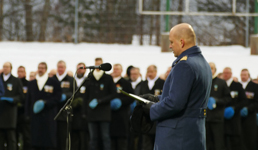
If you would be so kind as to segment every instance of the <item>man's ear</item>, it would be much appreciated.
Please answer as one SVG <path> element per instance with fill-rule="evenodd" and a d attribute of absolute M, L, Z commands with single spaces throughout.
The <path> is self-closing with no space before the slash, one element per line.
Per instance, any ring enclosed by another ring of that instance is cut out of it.
<path fill-rule="evenodd" d="M 185 43 L 184 39 L 182 39 L 180 40 L 181 44 L 181 48 L 183 48 L 185 44 Z"/>

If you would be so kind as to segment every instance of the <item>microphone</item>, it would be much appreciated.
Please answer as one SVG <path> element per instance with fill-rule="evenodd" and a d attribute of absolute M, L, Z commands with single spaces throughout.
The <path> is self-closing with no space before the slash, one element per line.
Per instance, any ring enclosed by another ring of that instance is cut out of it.
<path fill-rule="evenodd" d="M 81 67 L 78 69 L 97 69 L 105 71 L 107 71 L 111 70 L 112 67 L 110 63 L 104 63 L 98 66 L 93 66 Z"/>

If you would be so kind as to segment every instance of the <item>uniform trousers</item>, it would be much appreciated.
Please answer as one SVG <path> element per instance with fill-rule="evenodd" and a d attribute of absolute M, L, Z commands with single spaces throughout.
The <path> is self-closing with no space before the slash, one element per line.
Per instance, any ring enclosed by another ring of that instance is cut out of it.
<path fill-rule="evenodd" d="M 88 123 L 90 138 L 89 149 L 92 150 L 98 150 L 98 147 L 99 135 L 101 136 L 100 138 L 102 141 L 103 146 L 103 150 L 110 150 L 111 148 L 110 131 L 110 123 L 108 122 L 90 122 Z"/>
<path fill-rule="evenodd" d="M 117 137 L 115 138 L 111 138 L 111 150 L 127 150 L 128 146 L 128 139 L 125 137 Z"/>
<path fill-rule="evenodd" d="M 7 150 L 17 150 L 17 143 L 15 129 L 0 129 L 0 149 L 2 150 L 6 149 L 4 148 L 5 146 L 5 142 L 7 145 Z"/>
<path fill-rule="evenodd" d="M 224 123 L 222 122 L 206 122 L 206 142 L 207 150 L 225 150 L 225 140 L 224 127 Z"/>

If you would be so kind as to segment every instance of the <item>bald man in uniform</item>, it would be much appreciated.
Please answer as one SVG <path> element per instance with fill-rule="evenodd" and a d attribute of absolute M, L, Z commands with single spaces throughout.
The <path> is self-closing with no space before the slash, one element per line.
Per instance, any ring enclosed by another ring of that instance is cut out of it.
<path fill-rule="evenodd" d="M 151 102 L 144 106 L 144 113 L 149 114 L 151 121 L 157 121 L 157 123 L 154 150 L 206 150 L 205 138 L 205 120 L 207 104 L 211 88 L 212 74 L 209 65 L 203 56 L 200 49 L 196 44 L 196 37 L 192 26 L 186 23 L 175 25 L 170 31 L 169 37 L 170 43 L 170 47 L 177 58 L 172 65 L 172 69 L 164 84 L 163 91 L 160 96 L 143 95 L 143 97 L 152 101 L 158 101 L 157 103 Z"/>

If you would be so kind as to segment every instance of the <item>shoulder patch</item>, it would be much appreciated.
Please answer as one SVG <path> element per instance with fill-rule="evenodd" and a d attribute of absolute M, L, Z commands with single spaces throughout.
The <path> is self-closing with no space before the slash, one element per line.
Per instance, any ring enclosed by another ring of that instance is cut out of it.
<path fill-rule="evenodd" d="M 189 57 L 185 56 L 181 58 L 180 61 L 187 60 L 187 58 Z"/>

